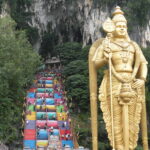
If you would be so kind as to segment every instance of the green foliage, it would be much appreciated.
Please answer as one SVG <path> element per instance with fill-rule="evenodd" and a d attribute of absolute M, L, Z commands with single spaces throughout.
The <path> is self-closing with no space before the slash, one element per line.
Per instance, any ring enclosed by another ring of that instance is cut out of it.
<path fill-rule="evenodd" d="M 148 73 L 146 85 L 146 100 L 147 112 L 148 124 L 150 127 L 150 116 L 149 118 L 150 114 L 150 108 L 149 110 L 150 106 L 150 63 L 148 63 Z M 148 48 L 143 49 L 144 56 L 145 56 L 147 61 L 150 62 L 150 47 L 146 47 Z M 149 135 L 150 138 L 150 132 L 148 133 Z M 150 142 L 150 139 L 149 140 Z"/>
<path fill-rule="evenodd" d="M 34 27 L 27 26 L 27 28 L 25 29 L 27 36 L 29 40 L 32 45 L 36 42 L 39 35 L 38 34 L 38 29 Z"/>
<path fill-rule="evenodd" d="M 52 32 L 48 32 L 44 33 L 44 34 L 42 38 L 42 41 L 40 51 L 40 53 L 44 59 L 45 58 L 49 55 L 47 54 L 51 54 L 51 56 L 54 56 L 55 54 L 54 46 L 56 45 L 57 41 L 57 37 L 54 32 L 50 33 Z"/>
<path fill-rule="evenodd" d="M 88 63 L 88 55 L 90 46 L 89 46 L 82 48 L 82 45 L 78 43 L 65 43 L 56 47 L 57 52 L 61 59 L 64 66 L 64 70 L 63 74 L 65 78 L 65 87 L 67 90 L 67 94 L 68 100 L 70 104 L 70 108 L 72 111 L 73 120 L 75 120 L 75 129 L 76 133 L 80 133 L 78 138 L 79 144 L 89 148 L 91 149 L 91 136 L 90 111 L 89 90 L 89 84 Z M 101 143 L 104 150 L 105 150 L 109 147 L 107 135 L 105 129 L 104 131 L 105 126 L 103 121 L 102 118 L 102 113 L 100 113 L 99 120 L 100 124 L 99 125 L 99 136 L 101 140 L 102 138 L 100 145 Z M 99 75 L 101 79 L 102 77 L 102 71 L 100 71 Z"/>
<path fill-rule="evenodd" d="M 67 42 L 69 43 L 62 44 L 55 47 L 55 50 L 58 55 L 59 55 L 63 65 L 66 65 L 72 61 L 79 59 L 80 59 L 82 52 L 81 53 L 82 47 L 83 46 L 79 43 L 77 43 L 73 42 L 75 43 L 71 43 Z"/>
<path fill-rule="evenodd" d="M 74 118 L 75 121 L 76 119 L 76 123 L 73 123 L 76 125 L 75 128 L 76 133 L 79 133 L 79 138 L 78 140 L 80 144 L 86 147 L 90 147 L 91 145 L 90 124 L 88 119 L 86 118 L 89 118 L 89 114 L 85 113 L 89 111 L 89 100 L 88 81 L 88 60 L 87 56 L 88 56 L 89 47 L 82 48 L 82 45 L 79 43 L 74 43 L 76 42 L 73 43 L 65 43 L 61 45 L 56 46 L 55 51 L 56 49 L 57 54 L 59 55 L 63 65 L 64 65 L 64 70 L 63 74 L 65 78 L 65 87 L 67 90 L 68 95 L 67 93 L 68 100 L 70 104 L 70 109 L 71 109 L 73 113 L 77 113 Z M 89 127 L 86 126 L 88 121 L 88 123 Z M 83 112 L 79 114 L 79 112 Z M 79 124 L 80 128 L 78 126 Z"/>
<path fill-rule="evenodd" d="M 32 13 L 26 11 L 27 7 L 28 7 L 32 4 L 32 0 L 5 0 L 3 1 L 7 1 L 9 5 L 10 9 L 10 14 L 13 19 L 14 19 L 17 24 L 16 28 L 19 29 L 25 30 L 27 34 L 27 36 L 31 44 L 34 44 L 38 37 L 38 32 L 37 28 L 31 27 L 29 26 L 28 22 L 31 22 L 31 16 L 34 14 L 30 14 Z"/>
<path fill-rule="evenodd" d="M 88 74 L 88 66 L 87 61 L 83 60 L 73 60 L 75 61 L 71 61 L 66 67 L 65 65 L 64 72 L 64 76 L 68 76 L 66 77 L 73 75 L 77 73 L 83 73 L 81 74 L 87 76 Z"/>
<path fill-rule="evenodd" d="M 3 7 L 4 2 L 6 2 L 6 0 L 0 0 L 0 13 Z"/>
<path fill-rule="evenodd" d="M 82 45 L 78 43 L 66 43 L 56 47 L 57 52 L 60 57 L 60 58 L 62 62 L 64 66 L 65 64 L 63 75 L 64 75 L 66 79 L 65 86 L 68 92 L 68 98 L 69 96 L 71 101 L 73 109 L 74 109 L 77 113 L 78 109 L 82 108 L 82 111 L 86 111 L 88 109 L 89 105 L 87 105 L 87 101 L 89 104 L 89 100 L 88 87 L 88 67 L 86 54 L 88 53 L 88 48 L 86 48 L 82 49 Z M 84 51 L 84 56 L 83 54 Z"/>
<path fill-rule="evenodd" d="M 28 12 L 26 12 L 26 6 L 29 6 L 32 2 L 32 0 L 31 1 L 27 0 L 8 0 L 9 5 L 11 10 L 11 15 L 13 18 L 17 23 L 17 27 L 21 29 L 24 29 L 28 27 L 27 21 L 30 21 L 30 18 L 32 14 Z"/>
<path fill-rule="evenodd" d="M 148 0 L 143 0 L 145 1 L 141 0 L 136 1 L 138 0 L 130 0 L 129 2 L 128 0 L 126 7 L 127 5 L 128 11 L 127 9 L 128 14 L 128 18 L 133 22 L 138 24 L 142 26 L 146 25 L 146 24 L 148 20 L 149 9 L 150 5 L 150 1 Z M 130 23 L 131 25 L 131 22 Z"/>
<path fill-rule="evenodd" d="M 19 140 L 21 135 L 21 121 L 22 115 L 21 117 L 23 98 L 25 95 L 25 89 L 26 85 L 31 83 L 34 77 L 34 74 L 36 71 L 37 66 L 40 64 L 40 59 L 39 55 L 35 52 L 33 50 L 30 44 L 27 40 L 27 38 L 24 31 L 19 31 L 15 30 L 16 26 L 16 24 L 10 17 L 6 17 L 0 20 L 0 75 L 0 104 L 1 102 L 0 109 L 0 117 L 1 121 L 0 126 L 0 141 L 2 141 L 7 144 L 11 145 L 14 142 Z"/>
<path fill-rule="evenodd" d="M 91 143 L 92 141 L 90 127 L 91 129 L 90 118 L 89 116 L 91 115 L 88 113 L 81 113 L 77 115 L 73 115 L 71 116 L 73 120 L 75 133 L 78 135 L 77 138 L 79 142 L 79 144 L 87 148 L 92 149 L 91 147 L 92 143 Z"/>
<path fill-rule="evenodd" d="M 11 146 L 12 143 L 15 144 L 14 146 L 19 146 L 17 145 L 16 144 L 17 140 L 21 143 L 22 142 L 21 131 L 21 124 L 22 120 L 21 116 L 22 112 L 22 105 L 20 100 L 20 102 L 14 103 L 13 101 L 7 100 L 5 98 L 5 101 L 1 101 L 0 112 L 0 118 L 1 122 L 0 127 L 0 139 L 6 144 L 10 146 Z"/>
<path fill-rule="evenodd" d="M 143 150 L 143 147 L 141 146 L 137 146 L 136 150 Z"/>
<path fill-rule="evenodd" d="M 80 110 L 85 111 L 87 110 L 89 105 L 86 104 L 89 103 L 89 94 L 87 88 L 88 90 L 88 78 L 83 75 L 80 75 L 77 71 L 75 75 L 73 75 L 69 76 L 66 81 L 65 87 L 67 88 L 68 93 L 68 97 L 71 97 L 72 98 L 72 102 L 74 106 L 74 111 L 78 112 L 77 111 L 78 109 L 82 109 Z"/>

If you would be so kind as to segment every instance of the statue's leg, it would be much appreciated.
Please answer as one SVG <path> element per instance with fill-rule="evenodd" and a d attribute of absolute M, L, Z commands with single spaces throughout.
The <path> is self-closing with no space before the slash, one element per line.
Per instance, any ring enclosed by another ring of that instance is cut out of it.
<path fill-rule="evenodd" d="M 115 148 L 117 150 L 124 150 L 123 135 L 122 119 L 122 107 L 119 103 L 118 98 L 119 95 L 116 93 L 120 93 L 117 91 L 120 90 L 121 84 L 115 77 L 112 77 L 112 90 L 113 106 L 113 114 L 114 128 L 113 126 L 114 132 Z M 110 95 L 108 99 L 109 107 L 109 109 L 111 105 L 110 104 Z M 110 90 L 108 87 L 107 91 L 108 89 L 108 93 L 110 93 L 109 89 Z"/>
<path fill-rule="evenodd" d="M 122 150 L 124 149 L 123 144 L 123 135 L 122 120 L 122 108 L 118 102 L 118 99 L 114 97 L 113 100 L 113 106 L 114 112 L 113 110 L 114 116 L 114 129 L 115 141 L 116 149 Z"/>
<path fill-rule="evenodd" d="M 122 119 L 122 108 L 120 104 L 118 102 L 118 98 L 114 97 L 113 98 L 113 112 L 114 118 L 113 116 L 114 125 L 113 130 L 114 128 L 114 133 L 115 145 L 115 149 L 118 150 L 124 150 L 123 138 L 123 134 Z M 109 102 L 109 109 L 110 107 L 110 101 Z M 110 100 L 110 98 L 109 96 L 108 100 Z M 111 128 L 109 131 L 106 132 L 110 132 Z M 112 144 L 112 141 L 111 142 Z"/>
<path fill-rule="evenodd" d="M 122 118 L 122 107 L 119 103 L 118 99 L 119 95 L 118 93 L 119 93 L 121 87 L 121 83 L 117 80 L 114 78 L 112 78 L 112 84 L 113 108 L 113 115 L 114 127 L 113 125 L 114 134 L 115 150 L 124 150 L 123 135 Z M 100 97 L 99 97 L 101 101 L 100 107 L 101 107 L 103 113 L 103 117 L 106 124 L 106 128 L 111 145 L 112 145 L 112 131 L 111 114 L 111 109 L 110 90 L 110 86 L 108 81 L 102 89 L 101 87 L 103 95 Z"/>
<path fill-rule="evenodd" d="M 141 115 L 141 104 L 139 103 L 135 103 L 129 106 L 129 129 L 130 133 L 129 131 L 130 137 L 129 136 L 130 147 L 129 145 L 130 150 L 134 150 L 136 148 L 137 144 L 139 130 L 139 126 Z"/>
<path fill-rule="evenodd" d="M 134 149 L 133 144 L 134 146 L 134 138 L 135 130 L 134 132 L 135 128 L 134 130 L 135 126 L 135 107 L 136 109 L 135 104 L 136 103 L 129 105 L 129 149 L 132 150 Z"/>

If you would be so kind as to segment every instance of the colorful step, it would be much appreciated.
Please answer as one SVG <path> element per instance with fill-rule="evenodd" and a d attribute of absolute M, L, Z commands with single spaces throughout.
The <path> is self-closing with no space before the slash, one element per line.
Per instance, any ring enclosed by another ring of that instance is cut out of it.
<path fill-rule="evenodd" d="M 45 119 L 46 121 L 46 112 L 37 112 L 36 115 L 37 120 L 41 120 Z"/>
<path fill-rule="evenodd" d="M 35 140 L 36 138 L 36 130 L 34 129 L 25 129 L 24 132 L 24 140 Z"/>
<path fill-rule="evenodd" d="M 53 80 L 45 80 L 45 84 L 53 84 Z"/>
<path fill-rule="evenodd" d="M 55 104 L 55 100 L 52 98 L 46 98 L 45 102 L 46 102 L 47 105 L 54 105 Z"/>
<path fill-rule="evenodd" d="M 46 109 L 49 111 L 56 111 L 56 106 L 54 105 L 46 105 Z"/>
<path fill-rule="evenodd" d="M 61 113 L 64 112 L 64 105 L 59 105 L 55 107 L 57 108 L 56 109 L 57 113 Z"/>
<path fill-rule="evenodd" d="M 50 120 L 47 121 L 47 126 L 49 127 L 58 128 L 58 121 Z"/>
<path fill-rule="evenodd" d="M 36 142 L 36 146 L 39 147 L 47 147 L 48 145 L 48 140 L 37 140 Z"/>
<path fill-rule="evenodd" d="M 53 92 L 54 91 L 53 88 L 37 88 L 37 92 L 41 93 L 48 92 Z"/>
<path fill-rule="evenodd" d="M 26 115 L 26 120 L 36 120 L 36 112 L 31 112 L 31 114 Z"/>
<path fill-rule="evenodd" d="M 41 130 L 37 131 L 37 139 L 40 140 L 48 140 L 48 131 L 45 129 L 39 129 Z"/>
<path fill-rule="evenodd" d="M 70 126 L 69 128 L 69 122 L 67 121 L 58 121 L 58 125 L 60 129 L 65 130 L 69 130 Z"/>
<path fill-rule="evenodd" d="M 34 120 L 26 120 L 25 130 L 26 129 L 35 129 L 36 127 L 36 121 Z"/>
<path fill-rule="evenodd" d="M 27 107 L 28 112 L 29 111 L 34 112 L 35 110 L 35 105 L 31 104 Z"/>
<path fill-rule="evenodd" d="M 35 93 L 33 92 L 28 92 L 27 95 L 28 98 L 35 98 Z"/>
<path fill-rule="evenodd" d="M 36 123 L 36 127 L 39 128 L 45 128 L 47 124 L 47 121 L 45 120 L 37 120 Z"/>
<path fill-rule="evenodd" d="M 31 104 L 34 104 L 35 100 L 35 98 L 27 98 L 27 102 Z"/>
<path fill-rule="evenodd" d="M 48 118 L 46 119 L 51 120 L 56 120 L 56 112 L 48 112 L 47 115 Z"/>
<path fill-rule="evenodd" d="M 72 140 L 62 140 L 62 147 L 66 147 L 64 146 L 69 145 L 71 149 L 72 148 L 74 147 L 73 142 Z M 69 148 L 69 147 L 68 146 L 68 148 Z"/>
<path fill-rule="evenodd" d="M 53 86 L 53 84 L 45 84 L 45 87 L 48 88 L 52 88 Z"/>
<path fill-rule="evenodd" d="M 24 140 L 24 148 L 29 148 L 33 150 L 37 149 L 36 148 L 36 141 L 34 140 Z"/>
<path fill-rule="evenodd" d="M 43 98 L 41 97 L 45 98 L 48 98 L 49 97 L 49 93 L 36 93 L 36 97 L 39 98 Z"/>

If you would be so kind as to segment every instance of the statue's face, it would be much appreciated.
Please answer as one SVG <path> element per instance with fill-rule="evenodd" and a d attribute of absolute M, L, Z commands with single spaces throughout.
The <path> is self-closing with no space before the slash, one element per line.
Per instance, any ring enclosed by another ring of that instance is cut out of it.
<path fill-rule="evenodd" d="M 115 34 L 116 36 L 121 38 L 126 37 L 127 33 L 127 24 L 124 22 L 117 22 L 116 25 Z"/>

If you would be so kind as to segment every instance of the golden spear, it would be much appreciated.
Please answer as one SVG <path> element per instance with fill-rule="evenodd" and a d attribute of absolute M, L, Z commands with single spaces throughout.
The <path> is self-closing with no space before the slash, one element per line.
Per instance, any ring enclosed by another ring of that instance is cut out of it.
<path fill-rule="evenodd" d="M 141 120 L 142 137 L 143 147 L 144 150 L 148 150 L 148 141 L 147 128 L 147 123 L 146 110 L 146 106 L 145 102 L 146 101 L 142 102 L 142 112 L 141 117 L 142 115 Z"/>
<path fill-rule="evenodd" d="M 94 62 L 92 60 L 96 50 L 99 45 L 99 43 L 97 40 L 92 46 L 89 53 L 89 80 L 90 78 L 89 82 L 90 94 L 90 98 L 91 114 L 91 119 L 92 135 L 92 142 L 93 150 L 98 150 L 98 133 L 97 116 L 97 74 L 96 69 L 94 65 Z"/>
<path fill-rule="evenodd" d="M 109 81 L 110 85 L 110 95 L 111 111 L 111 124 L 112 140 L 112 146 L 113 150 L 115 150 L 115 143 L 114 128 L 114 124 L 113 117 L 114 119 L 113 109 L 113 105 L 112 90 L 112 66 L 111 59 L 112 55 L 111 51 L 109 51 L 108 60 L 109 58 L 108 62 L 109 60 L 109 79 L 110 83 Z M 110 18 L 108 18 L 103 24 L 103 28 L 106 33 L 107 31 L 107 35 L 104 42 L 106 43 L 105 46 L 106 44 L 106 48 L 110 49 L 110 38 L 112 37 L 112 33 L 115 29 L 115 25 L 114 24 Z"/>

